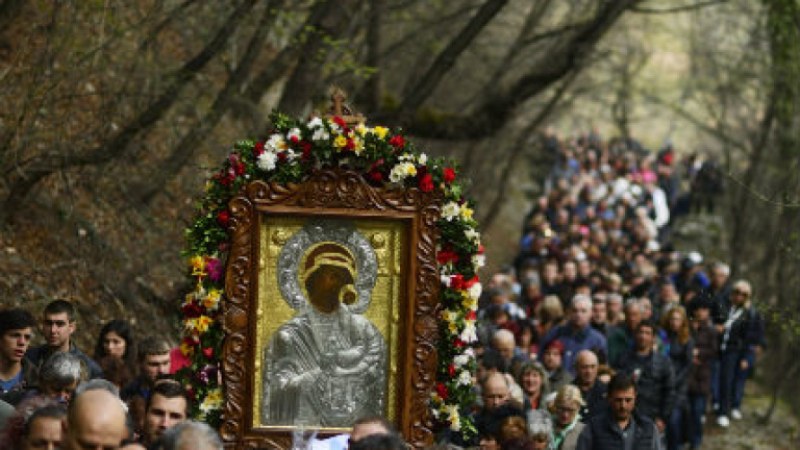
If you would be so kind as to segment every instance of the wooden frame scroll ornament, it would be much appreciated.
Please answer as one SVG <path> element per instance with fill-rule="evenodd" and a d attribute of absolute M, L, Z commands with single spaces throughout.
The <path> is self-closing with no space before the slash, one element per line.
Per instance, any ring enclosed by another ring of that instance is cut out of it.
<path fill-rule="evenodd" d="M 313 171 L 303 183 L 250 182 L 228 204 L 230 245 L 225 273 L 222 324 L 225 334 L 221 357 L 221 368 L 225 388 L 220 431 L 227 448 L 291 448 L 294 429 L 260 426 L 253 407 L 257 368 L 261 350 L 255 345 L 257 328 L 255 318 L 265 314 L 259 302 L 259 274 L 263 260 L 260 247 L 262 224 L 272 217 L 290 217 L 396 221 L 406 232 L 407 257 L 403 259 L 404 283 L 400 314 L 397 318 L 400 328 L 396 371 L 387 376 L 394 377 L 397 399 L 394 411 L 387 411 L 406 440 L 417 449 L 433 443 L 434 420 L 430 412 L 431 393 L 436 390 L 437 352 L 439 345 L 441 304 L 440 300 L 441 278 L 437 261 L 438 223 L 442 214 L 443 195 L 439 192 L 424 192 L 418 188 L 376 187 L 368 183 L 360 173 L 339 168 Z"/>

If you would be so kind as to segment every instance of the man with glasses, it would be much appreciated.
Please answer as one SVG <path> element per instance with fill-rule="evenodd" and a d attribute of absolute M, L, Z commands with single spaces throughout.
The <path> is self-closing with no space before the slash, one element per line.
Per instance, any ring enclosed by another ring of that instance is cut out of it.
<path fill-rule="evenodd" d="M 751 302 L 752 289 L 750 283 L 744 280 L 739 280 L 733 284 L 731 295 L 731 307 L 724 322 L 720 336 L 719 407 L 717 419 L 717 424 L 722 427 L 728 427 L 730 423 L 728 416 L 738 419 L 742 418 L 740 409 L 746 378 L 754 363 L 756 354 L 760 352 L 763 342 L 763 321 Z"/>
<path fill-rule="evenodd" d="M 79 358 L 87 368 L 90 378 L 103 378 L 102 370 L 97 363 L 75 346 L 71 338 L 76 329 L 76 312 L 74 306 L 66 300 L 54 300 L 45 307 L 42 324 L 42 333 L 45 339 L 46 343 L 40 346 L 29 349 L 26 356 L 34 365 L 38 367 L 53 354 L 59 352 L 68 352 Z"/>

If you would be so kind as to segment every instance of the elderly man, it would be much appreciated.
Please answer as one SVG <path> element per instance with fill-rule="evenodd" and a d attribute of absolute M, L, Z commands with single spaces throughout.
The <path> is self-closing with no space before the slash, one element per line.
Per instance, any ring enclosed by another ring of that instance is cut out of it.
<path fill-rule="evenodd" d="M 220 438 L 216 431 L 205 423 L 190 421 L 185 421 L 166 431 L 159 442 L 162 450 L 222 450 L 223 446 Z"/>
<path fill-rule="evenodd" d="M 541 342 L 541 348 L 547 348 L 550 342 L 557 339 L 564 344 L 563 366 L 574 376 L 574 357 L 582 350 L 591 350 L 605 354 L 607 350 L 606 338 L 590 326 L 592 300 L 587 296 L 579 294 L 573 297 L 570 308 L 568 323 L 556 327 L 550 330 Z"/>
<path fill-rule="evenodd" d="M 642 309 L 641 305 L 637 299 L 631 299 L 624 305 L 624 323 L 611 329 L 608 335 L 608 361 L 615 369 L 620 363 L 619 359 L 630 350 L 634 348 L 634 339 L 635 331 L 642 319 Z"/>
<path fill-rule="evenodd" d="M 119 447 L 126 436 L 128 432 L 126 425 L 126 413 L 123 404 L 119 398 L 107 390 L 99 389 L 92 389 L 77 395 L 69 409 L 67 417 L 63 423 L 64 435 L 64 450 L 107 449 L 115 449 Z"/>
<path fill-rule="evenodd" d="M 583 410 L 581 412 L 582 420 L 586 421 L 593 416 L 600 412 L 604 411 L 607 407 L 606 394 L 607 396 L 607 385 L 598 379 L 598 375 L 599 361 L 596 354 L 589 350 L 583 350 L 576 356 L 575 365 L 576 376 L 572 383 L 579 388 L 585 403 Z"/>

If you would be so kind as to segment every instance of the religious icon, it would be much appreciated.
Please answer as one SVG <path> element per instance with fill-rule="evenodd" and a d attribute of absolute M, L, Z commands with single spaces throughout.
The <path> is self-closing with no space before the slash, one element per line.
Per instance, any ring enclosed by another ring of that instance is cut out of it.
<path fill-rule="evenodd" d="M 290 426 L 349 427 L 359 417 L 383 414 L 386 394 L 386 373 L 387 345 L 381 333 L 363 314 L 369 304 L 377 275 L 377 263 L 374 251 L 367 240 L 349 221 L 311 220 L 286 242 L 278 258 L 278 285 L 284 299 L 296 312 L 295 316 L 280 326 L 270 339 L 264 351 L 264 367 L 262 385 L 261 420 L 263 425 Z"/>

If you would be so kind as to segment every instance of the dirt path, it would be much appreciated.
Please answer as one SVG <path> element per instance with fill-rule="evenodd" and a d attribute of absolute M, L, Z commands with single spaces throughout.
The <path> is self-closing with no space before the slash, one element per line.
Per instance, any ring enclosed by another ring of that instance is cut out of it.
<path fill-rule="evenodd" d="M 707 417 L 704 442 L 702 448 L 706 450 L 743 450 L 747 449 L 762 450 L 795 450 L 800 449 L 800 421 L 792 414 L 787 405 L 783 405 L 779 403 L 769 423 L 760 425 L 758 418 L 766 412 L 770 403 L 770 394 L 755 382 L 748 382 L 746 393 L 742 410 L 743 420 L 732 420 L 731 425 L 727 430 L 717 426 L 713 414 Z"/>

